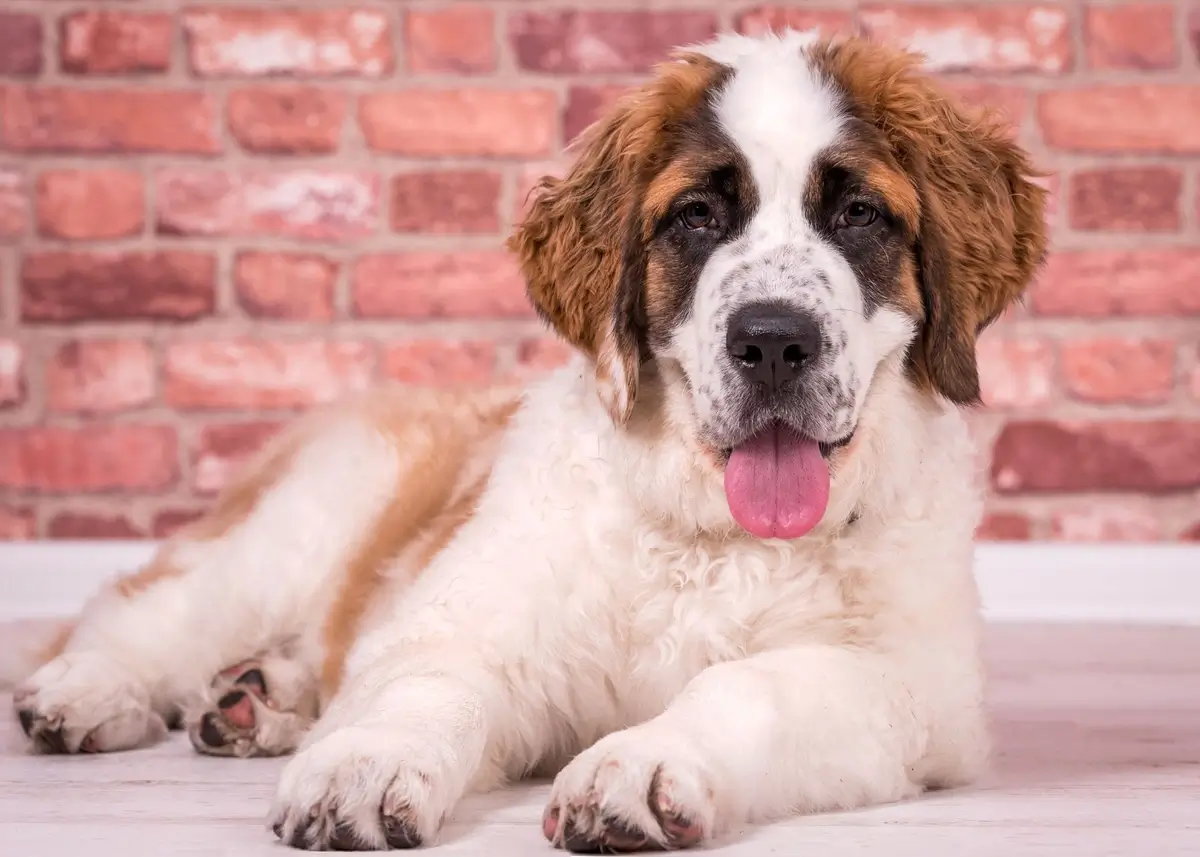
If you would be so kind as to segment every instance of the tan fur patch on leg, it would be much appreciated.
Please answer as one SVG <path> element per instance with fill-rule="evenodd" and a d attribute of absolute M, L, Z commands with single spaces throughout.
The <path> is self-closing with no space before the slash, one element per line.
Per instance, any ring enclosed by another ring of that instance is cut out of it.
<path fill-rule="evenodd" d="M 513 391 L 419 391 L 400 406 L 383 404 L 370 415 L 391 442 L 404 463 L 394 497 L 375 523 L 370 534 L 348 564 L 344 582 L 331 607 L 324 630 L 325 658 L 321 673 L 322 698 L 329 699 L 341 681 L 345 657 L 360 632 L 366 614 L 390 563 L 403 556 L 402 566 L 415 576 L 450 540 L 456 531 L 471 516 L 491 470 L 500 436 L 519 403 Z"/>

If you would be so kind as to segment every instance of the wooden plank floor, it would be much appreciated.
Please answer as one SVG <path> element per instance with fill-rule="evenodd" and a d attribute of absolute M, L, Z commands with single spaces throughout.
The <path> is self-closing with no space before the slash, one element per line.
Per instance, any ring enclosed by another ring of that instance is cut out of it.
<path fill-rule="evenodd" d="M 992 708 L 998 745 L 993 774 L 975 788 L 930 795 L 912 802 L 853 813 L 822 815 L 751 829 L 709 849 L 727 855 L 920 855 L 924 857 L 1024 857 L 1030 855 L 1165 857 L 1200 855 L 1200 629 L 1004 627 L 993 629 L 988 640 Z M 0 855 L 18 857 L 76 857 L 285 855 L 262 823 L 281 760 L 225 760 L 197 757 L 178 735 L 164 745 L 135 753 L 75 758 L 27 756 L 15 725 L 7 717 L 0 728 Z M 433 853 L 495 857 L 549 853 L 537 826 L 547 785 L 538 783 L 467 801 Z"/>

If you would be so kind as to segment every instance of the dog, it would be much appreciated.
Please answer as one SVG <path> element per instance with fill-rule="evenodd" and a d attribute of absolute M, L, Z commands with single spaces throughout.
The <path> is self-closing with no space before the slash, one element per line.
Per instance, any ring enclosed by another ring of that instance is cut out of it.
<path fill-rule="evenodd" d="M 980 401 L 975 339 L 1021 296 L 1045 257 L 1044 194 L 1029 158 L 998 120 L 963 107 L 922 70 L 920 56 L 856 37 L 830 40 L 788 32 L 757 37 L 727 34 L 679 51 L 586 131 L 566 177 L 544 179 L 509 240 L 538 313 L 577 352 L 568 364 L 523 388 L 381 390 L 302 417 L 276 438 L 202 518 L 165 543 L 147 566 L 98 592 L 13 693 L 17 718 L 35 746 L 52 753 L 108 752 L 144 745 L 180 722 L 200 752 L 236 756 L 288 754 L 267 822 L 283 842 L 301 849 L 389 849 L 431 844 L 461 798 L 527 776 L 555 776 L 541 827 L 552 844 L 575 853 L 684 848 L 787 815 L 872 806 L 974 781 L 989 755 L 972 554 L 982 503 L 965 411 Z"/>

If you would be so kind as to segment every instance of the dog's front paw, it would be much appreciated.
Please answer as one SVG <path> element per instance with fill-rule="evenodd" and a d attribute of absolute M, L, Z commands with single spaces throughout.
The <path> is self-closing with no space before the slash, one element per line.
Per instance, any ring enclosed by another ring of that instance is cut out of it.
<path fill-rule="evenodd" d="M 403 733 L 377 728 L 347 727 L 332 732 L 295 756 L 283 770 L 271 815 L 271 828 L 286 845 L 306 850 L 380 850 L 413 848 L 432 841 L 452 803 L 461 795 L 462 786 L 454 781 L 453 756 L 429 741 L 407 738 Z"/>
<path fill-rule="evenodd" d="M 710 775 L 706 772 L 699 750 L 685 740 L 645 725 L 609 735 L 575 758 L 556 778 L 543 819 L 543 831 L 547 839 L 573 853 L 603 853 L 686 848 L 697 844 L 712 834 L 715 818 L 715 800 Z"/>
<path fill-rule="evenodd" d="M 151 708 L 148 689 L 122 665 L 101 653 L 69 652 L 50 661 L 14 690 L 13 698 L 14 710 L 22 729 L 40 751 L 50 753 L 106 752 L 130 749 L 164 736 L 167 729 L 162 720 Z"/>

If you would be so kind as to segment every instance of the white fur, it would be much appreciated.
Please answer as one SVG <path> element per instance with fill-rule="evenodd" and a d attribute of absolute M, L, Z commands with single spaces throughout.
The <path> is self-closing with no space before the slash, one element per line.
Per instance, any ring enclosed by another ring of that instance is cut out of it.
<path fill-rule="evenodd" d="M 649 772 L 665 765 L 687 810 L 713 834 L 755 818 L 898 799 L 932 784 L 960 783 L 975 775 L 987 749 L 981 714 L 971 543 L 979 506 L 968 479 L 973 451 L 963 421 L 918 396 L 893 362 L 881 366 L 859 429 L 858 449 L 835 480 L 829 515 L 815 534 L 799 542 L 760 542 L 736 536 L 715 475 L 699 470 L 681 446 L 640 439 L 636 430 L 615 429 L 600 404 L 589 373 L 570 366 L 532 390 L 511 431 L 478 512 L 400 601 L 393 617 L 362 638 L 350 659 L 347 684 L 284 773 L 272 814 L 287 836 L 318 805 L 376 809 L 386 789 L 402 789 L 408 802 L 403 816 L 427 841 L 461 793 L 491 788 L 548 760 L 563 760 L 603 739 L 565 768 L 556 781 L 555 801 L 644 808 Z M 378 818 L 360 828 L 372 843 L 382 842 Z M 843 597 L 850 578 L 857 579 L 854 605 Z M 843 525 L 854 508 L 861 516 L 850 530 Z M 601 768 L 609 785 L 595 790 Z"/>
<path fill-rule="evenodd" d="M 556 769 L 551 809 L 596 836 L 613 814 L 642 828 L 652 841 L 673 842 L 667 816 L 680 818 L 705 837 L 796 812 L 865 806 L 972 779 L 986 755 L 971 548 L 981 503 L 972 479 L 974 452 L 962 417 L 915 390 L 902 371 L 900 348 L 912 330 L 879 313 L 876 321 L 850 324 L 847 357 L 860 372 L 855 438 L 835 468 L 828 511 L 814 532 L 795 542 L 752 540 L 732 521 L 718 472 L 686 430 L 692 403 L 669 362 L 642 382 L 629 424 L 613 426 L 591 368 L 580 359 L 532 387 L 509 428 L 477 511 L 415 581 L 404 567 L 384 570 L 388 584 L 348 659 L 343 686 L 283 771 L 269 817 L 283 839 L 317 847 L 345 828 L 362 844 L 381 848 L 398 828 L 430 843 L 461 796 L 537 770 Z M 94 603 L 63 657 L 37 674 L 22 692 L 50 696 L 78 734 L 132 709 L 149 722 L 151 708 L 199 690 L 226 663 L 294 635 L 310 641 L 337 570 L 402 475 L 392 449 L 350 419 L 327 425 L 245 523 L 223 538 L 180 553 L 186 573 L 135 598 Z M 812 116 L 810 142 L 796 148 L 734 82 L 721 109 L 735 138 L 750 147 L 760 185 L 779 188 L 759 217 L 764 243 L 805 241 L 796 201 L 805 161 L 836 129 L 819 86 L 770 42 L 736 37 L 717 42 L 708 50 L 723 61 L 780 70 L 766 100 L 789 117 Z M 108 657 L 116 671 L 92 670 L 84 657 Z M 851 308 L 855 291 L 844 283 L 834 293 Z M 832 276 L 846 275 L 828 252 L 822 257 Z"/>

